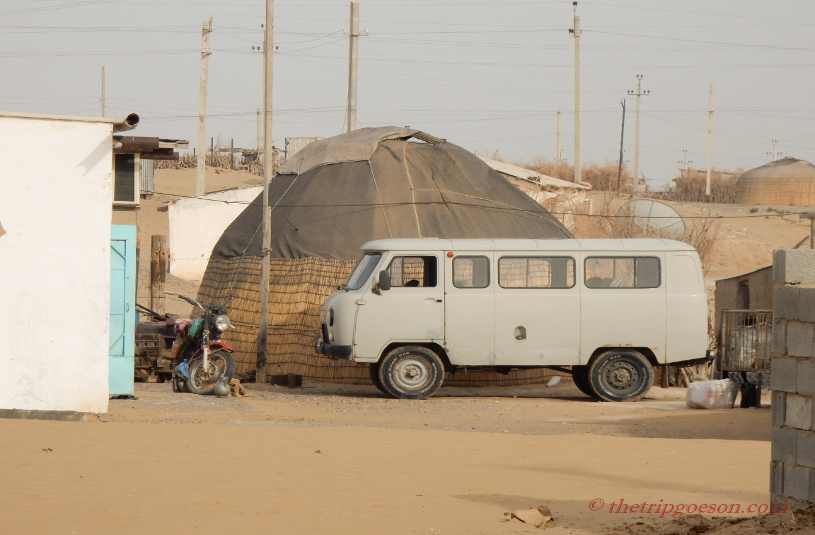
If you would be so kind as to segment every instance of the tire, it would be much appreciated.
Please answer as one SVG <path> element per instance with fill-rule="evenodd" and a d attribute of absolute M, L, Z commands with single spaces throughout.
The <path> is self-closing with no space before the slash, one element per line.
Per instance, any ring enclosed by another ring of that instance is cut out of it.
<path fill-rule="evenodd" d="M 191 393 L 187 387 L 187 382 L 180 377 L 172 377 L 172 391 L 175 393 Z"/>
<path fill-rule="evenodd" d="M 384 394 L 391 395 L 383 386 L 379 376 L 380 363 L 373 363 L 369 365 L 370 380 L 373 384 L 378 390 Z"/>
<path fill-rule="evenodd" d="M 379 379 L 386 393 L 396 398 L 405 399 L 424 399 L 436 393 L 441 386 L 444 376 L 444 367 L 439 357 L 429 349 L 417 346 L 406 346 L 394 349 L 381 359 L 379 366 Z"/>
<path fill-rule="evenodd" d="M 591 362 L 588 368 L 588 379 L 591 389 L 596 392 L 597 397 L 605 401 L 633 401 L 640 398 L 648 392 L 653 382 L 653 367 L 641 353 L 631 350 L 613 350 L 602 354 Z"/>
<path fill-rule="evenodd" d="M 222 376 L 226 376 L 228 382 L 233 379 L 235 372 L 235 364 L 233 356 L 230 352 L 223 349 L 219 349 L 208 356 L 208 362 L 210 369 L 208 374 L 203 368 L 203 358 L 198 358 L 189 364 L 189 380 L 185 383 L 191 393 L 202 395 L 208 395 L 212 393 L 217 385 L 218 379 Z"/>
<path fill-rule="evenodd" d="M 598 397 L 597 393 L 592 390 L 588 377 L 588 366 L 572 366 L 572 378 L 575 385 L 582 393 L 592 398 L 597 399 Z"/>

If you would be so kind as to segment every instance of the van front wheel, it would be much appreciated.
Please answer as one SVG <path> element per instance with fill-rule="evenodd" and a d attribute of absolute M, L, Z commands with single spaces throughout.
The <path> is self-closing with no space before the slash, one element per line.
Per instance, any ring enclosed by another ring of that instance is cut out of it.
<path fill-rule="evenodd" d="M 381 359 L 379 366 L 379 376 L 381 384 L 388 394 L 396 398 L 407 399 L 424 399 L 434 394 L 441 386 L 444 375 L 443 364 L 437 355 L 429 349 L 418 346 L 407 346 L 394 349 Z"/>
<path fill-rule="evenodd" d="M 591 362 L 588 369 L 588 379 L 591 387 L 598 397 L 605 401 L 634 401 L 647 393 L 653 382 L 653 368 L 646 358 L 640 353 L 632 350 L 612 350 L 601 355 Z"/>

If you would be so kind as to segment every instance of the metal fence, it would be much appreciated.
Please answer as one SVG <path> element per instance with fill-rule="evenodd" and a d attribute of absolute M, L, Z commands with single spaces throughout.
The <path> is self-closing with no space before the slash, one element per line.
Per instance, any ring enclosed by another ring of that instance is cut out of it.
<path fill-rule="evenodd" d="M 721 372 L 737 372 L 770 373 L 773 313 L 769 310 L 724 310 L 722 315 L 721 348 Z"/>

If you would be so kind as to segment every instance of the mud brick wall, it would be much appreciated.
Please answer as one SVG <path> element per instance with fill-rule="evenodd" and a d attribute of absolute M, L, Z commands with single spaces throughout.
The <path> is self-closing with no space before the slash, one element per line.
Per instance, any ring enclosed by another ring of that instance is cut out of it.
<path fill-rule="evenodd" d="M 803 507 L 815 502 L 815 250 L 774 250 L 773 274 L 774 282 L 774 314 L 772 364 L 772 410 L 771 503 L 785 503 L 794 508 Z"/>

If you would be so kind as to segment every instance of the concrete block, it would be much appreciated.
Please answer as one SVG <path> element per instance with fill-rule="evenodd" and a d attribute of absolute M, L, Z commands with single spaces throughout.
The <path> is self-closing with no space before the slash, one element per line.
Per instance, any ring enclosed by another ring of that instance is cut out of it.
<path fill-rule="evenodd" d="M 798 500 L 808 500 L 810 488 L 810 477 L 812 470 L 810 468 L 790 463 L 784 463 L 784 494 Z"/>
<path fill-rule="evenodd" d="M 774 426 L 772 430 L 771 447 L 771 460 L 787 463 L 794 463 L 797 458 L 797 433 L 795 429 L 786 427 Z"/>
<path fill-rule="evenodd" d="M 815 432 L 801 432 L 797 434 L 797 464 L 815 469 Z"/>
<path fill-rule="evenodd" d="M 773 390 L 793 393 L 797 392 L 797 382 L 796 378 L 797 370 L 797 359 L 788 357 L 773 357 L 771 360 L 772 386 Z"/>
<path fill-rule="evenodd" d="M 772 347 L 771 352 L 775 355 L 782 355 L 786 354 L 786 334 L 787 320 L 774 318 L 772 333 Z"/>
<path fill-rule="evenodd" d="M 770 490 L 771 494 L 783 494 L 783 485 L 784 463 L 775 461 L 771 461 L 770 482 Z"/>
<path fill-rule="evenodd" d="M 793 320 L 798 320 L 798 298 L 800 288 L 797 286 L 783 285 L 785 286 L 776 286 L 773 291 L 773 314 L 774 318 Z"/>
<path fill-rule="evenodd" d="M 810 430 L 812 419 L 812 398 L 808 396 L 804 396 L 792 394 L 788 394 L 786 397 L 785 422 L 786 426 L 801 430 Z"/>
<path fill-rule="evenodd" d="M 813 342 L 815 342 L 815 324 L 794 321 L 790 321 L 787 325 L 786 334 L 787 355 L 801 357 L 813 357 Z"/>
<path fill-rule="evenodd" d="M 797 314 L 800 321 L 815 323 L 815 286 L 811 285 L 798 287 L 797 302 Z"/>
<path fill-rule="evenodd" d="M 796 383 L 796 390 L 799 394 L 812 396 L 815 395 L 815 359 L 799 359 L 797 364 Z"/>
<path fill-rule="evenodd" d="M 788 284 L 815 283 L 815 250 L 809 249 L 780 249 L 773 252 L 773 275 L 775 282 Z"/>
<path fill-rule="evenodd" d="M 786 392 L 773 391 L 771 395 L 771 403 L 772 425 L 784 425 L 786 418 Z"/>
<path fill-rule="evenodd" d="M 771 512 L 782 513 L 787 513 L 799 509 L 804 509 L 809 507 L 813 504 L 808 501 L 802 500 L 796 500 L 787 496 L 776 494 L 771 494 L 770 498 Z"/>

